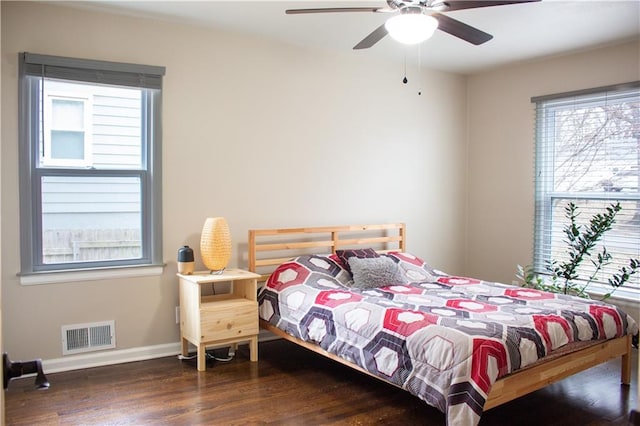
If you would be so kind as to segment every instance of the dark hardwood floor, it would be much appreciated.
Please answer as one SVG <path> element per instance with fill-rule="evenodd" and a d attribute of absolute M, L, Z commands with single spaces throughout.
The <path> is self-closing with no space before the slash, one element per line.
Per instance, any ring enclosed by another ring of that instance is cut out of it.
<path fill-rule="evenodd" d="M 194 361 L 181 361 L 173 357 L 47 375 L 52 387 L 45 391 L 34 390 L 32 378 L 12 380 L 6 393 L 6 425 L 93 425 L 97 424 L 138 425 L 235 425 L 256 424 L 299 425 L 333 424 L 354 425 L 444 425 L 444 415 L 406 392 L 364 375 L 285 341 L 260 342 L 259 363 L 249 363 L 247 347 L 241 347 L 235 359 L 226 363 L 214 361 L 206 372 L 197 372 Z M 630 410 L 635 408 L 637 391 L 637 350 L 634 350 L 633 385 L 620 386 L 620 361 L 616 360 L 591 369 L 512 402 L 488 411 L 482 417 L 480 426 L 499 425 L 626 425 Z"/>

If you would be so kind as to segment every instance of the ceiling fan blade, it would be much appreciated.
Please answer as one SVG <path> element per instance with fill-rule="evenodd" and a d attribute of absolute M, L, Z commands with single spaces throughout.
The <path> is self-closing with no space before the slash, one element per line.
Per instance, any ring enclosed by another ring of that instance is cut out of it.
<path fill-rule="evenodd" d="M 491 40 L 493 36 L 478 29 L 468 25 L 462 22 L 444 15 L 438 13 L 431 15 L 438 20 L 438 29 L 475 45 L 479 45 Z"/>
<path fill-rule="evenodd" d="M 299 9 L 289 9 L 285 10 L 285 14 L 302 14 L 323 13 L 346 12 L 392 12 L 393 10 L 388 8 L 374 7 L 346 7 L 344 8 L 321 8 Z"/>
<path fill-rule="evenodd" d="M 485 7 L 494 6 L 498 6 L 514 4 L 526 3 L 533 2 L 538 2 L 542 0 L 446 0 L 442 3 L 445 3 L 448 7 L 444 10 L 451 11 Z"/>
<path fill-rule="evenodd" d="M 376 29 L 367 36 L 355 46 L 352 48 L 355 50 L 370 48 L 371 47 L 383 38 L 388 34 L 384 24 L 382 24 Z"/>

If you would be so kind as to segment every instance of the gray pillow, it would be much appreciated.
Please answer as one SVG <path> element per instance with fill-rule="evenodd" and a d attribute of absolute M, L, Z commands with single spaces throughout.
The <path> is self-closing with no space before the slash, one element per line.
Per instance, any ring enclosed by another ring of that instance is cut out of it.
<path fill-rule="evenodd" d="M 404 284 L 408 281 L 401 272 L 397 264 L 391 259 L 387 257 L 365 258 L 350 257 L 348 260 L 353 277 L 353 283 L 352 287 L 360 289 L 368 289 L 397 284 Z"/>

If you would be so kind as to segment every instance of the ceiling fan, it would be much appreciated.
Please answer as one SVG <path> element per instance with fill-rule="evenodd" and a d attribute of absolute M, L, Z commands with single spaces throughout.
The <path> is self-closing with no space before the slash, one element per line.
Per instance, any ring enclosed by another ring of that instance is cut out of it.
<path fill-rule="evenodd" d="M 352 49 L 366 49 L 374 45 L 388 34 L 396 40 L 406 44 L 415 44 L 423 41 L 430 37 L 436 29 L 438 29 L 475 45 L 480 45 L 492 39 L 492 35 L 443 14 L 440 12 L 446 12 L 483 7 L 536 2 L 542 0 L 387 0 L 387 7 L 359 7 L 325 8 L 291 9 L 286 10 L 286 14 L 304 14 L 342 12 L 362 12 L 389 13 L 394 15 L 359 42 Z"/>

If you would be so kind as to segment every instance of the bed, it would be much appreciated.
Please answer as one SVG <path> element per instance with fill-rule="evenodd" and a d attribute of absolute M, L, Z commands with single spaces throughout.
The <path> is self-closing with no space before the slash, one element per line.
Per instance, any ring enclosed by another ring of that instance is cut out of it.
<path fill-rule="evenodd" d="M 388 224 L 249 230 L 248 269 L 261 275 L 264 281 L 259 293 L 260 326 L 276 335 L 357 370 L 405 390 L 445 413 L 449 425 L 476 425 L 484 411 L 519 397 L 576 373 L 621 356 L 621 383 L 629 385 L 631 377 L 631 336 L 639 331 L 633 319 L 613 305 L 464 277 L 452 276 L 431 267 L 418 257 L 406 251 L 406 229 L 403 223 Z"/>

